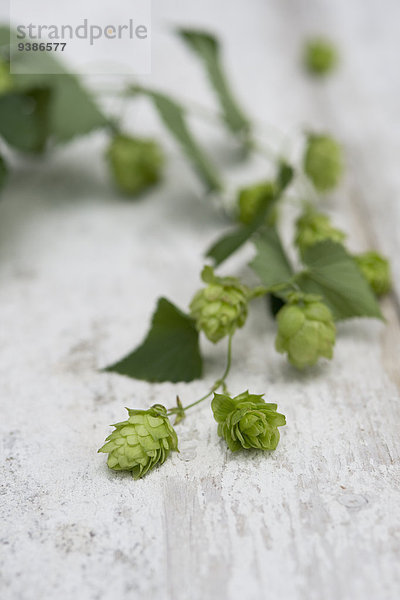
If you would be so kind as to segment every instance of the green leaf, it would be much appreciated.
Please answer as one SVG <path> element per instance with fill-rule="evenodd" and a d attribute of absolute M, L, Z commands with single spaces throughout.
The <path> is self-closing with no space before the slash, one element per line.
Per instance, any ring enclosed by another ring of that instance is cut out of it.
<path fill-rule="evenodd" d="M 134 94 L 141 94 L 150 98 L 153 102 L 164 124 L 180 145 L 186 156 L 204 183 L 208 191 L 220 191 L 222 187 L 219 177 L 214 167 L 207 156 L 199 145 L 188 127 L 184 108 L 174 100 L 163 94 L 139 86 L 135 86 L 129 89 Z"/>
<path fill-rule="evenodd" d="M 0 192 L 1 192 L 6 182 L 8 175 L 8 169 L 6 163 L 1 155 L 0 156 Z"/>
<path fill-rule="evenodd" d="M 250 132 L 251 128 L 250 121 L 246 118 L 234 97 L 229 85 L 222 66 L 220 56 L 220 46 L 218 40 L 212 35 L 203 31 L 187 29 L 179 29 L 178 33 L 183 41 L 201 58 L 207 71 L 210 80 L 220 102 L 223 117 L 228 127 L 234 134 L 239 136 L 247 146 L 250 141 Z"/>
<path fill-rule="evenodd" d="M 104 128 L 109 124 L 109 120 L 104 116 L 95 103 L 88 91 L 83 88 L 77 79 L 69 75 L 53 75 L 51 80 L 53 96 L 50 111 L 50 132 L 57 143 L 65 143 L 78 136 L 86 135 L 95 130 Z"/>
<path fill-rule="evenodd" d="M 294 171 L 293 167 L 283 160 L 279 163 L 278 170 L 277 179 L 277 183 L 282 193 L 288 186 L 289 186 L 293 179 L 294 175 Z"/>
<path fill-rule="evenodd" d="M 21 151 L 37 153 L 42 152 L 45 148 L 47 138 L 49 129 L 49 115 L 48 111 L 51 96 L 49 88 L 34 88 L 23 93 L 15 92 L 7 93 L 0 95 L 0 135 L 5 139 L 7 143 Z"/>
<path fill-rule="evenodd" d="M 108 119 L 102 114 L 88 92 L 84 89 L 76 78 L 68 74 L 54 75 L 19 75 L 14 77 L 17 86 L 25 90 L 28 80 L 33 85 L 47 85 L 51 90 L 51 102 L 49 108 L 49 133 L 56 143 L 66 143 L 75 137 L 85 135 L 97 129 L 106 127 L 109 123 Z"/>
<path fill-rule="evenodd" d="M 273 293 L 271 293 L 266 297 L 270 314 L 275 318 L 280 310 L 285 304 L 285 300 L 281 297 Z"/>
<path fill-rule="evenodd" d="M 264 199 L 257 212 L 252 222 L 248 225 L 241 225 L 224 235 L 207 250 L 206 256 L 213 259 L 216 267 L 228 258 L 250 239 L 254 233 L 264 225 L 269 215 L 274 209 L 281 193 L 280 187 L 277 191 L 276 198 L 271 202 L 269 198 Z"/>
<path fill-rule="evenodd" d="M 51 101 L 48 108 L 48 133 L 57 142 L 66 142 L 77 136 L 84 135 L 94 130 L 107 126 L 109 122 L 93 100 L 91 94 L 83 87 L 78 79 L 67 72 L 61 62 L 51 53 L 36 53 L 20 52 L 13 57 L 14 70 L 23 69 L 26 74 L 12 74 L 13 83 L 18 91 L 25 92 L 35 88 L 47 88 L 51 90 Z M 10 36 L 15 36 L 15 32 L 6 27 L 0 27 L 0 48 L 4 57 L 8 48 Z"/>
<path fill-rule="evenodd" d="M 252 226 L 240 226 L 217 240 L 206 252 L 206 256 L 214 260 L 214 265 L 217 266 L 223 262 L 237 250 L 246 242 L 250 239 L 255 230 Z"/>
<path fill-rule="evenodd" d="M 346 319 L 353 317 L 369 317 L 382 318 L 381 311 L 374 295 L 351 256 L 346 251 L 344 247 L 340 244 L 328 240 L 316 244 L 310 247 L 305 251 L 303 259 L 308 269 L 296 275 L 296 281 L 304 292 L 321 295 L 324 301 L 330 308 L 336 320 Z"/>
<path fill-rule="evenodd" d="M 146 338 L 138 348 L 117 363 L 110 366 L 104 370 L 114 372 L 134 378 L 154 382 L 162 382 L 169 381 L 173 382 L 184 381 L 188 382 L 200 377 L 202 373 L 202 361 L 199 349 L 198 334 L 193 320 L 165 298 L 160 298 L 153 316 L 150 330 Z"/>
<path fill-rule="evenodd" d="M 269 288 L 287 282 L 292 279 L 294 273 L 283 248 L 278 234 L 275 228 L 270 227 L 262 232 L 255 243 L 257 254 L 250 264 L 251 268 L 255 271 L 264 285 Z"/>

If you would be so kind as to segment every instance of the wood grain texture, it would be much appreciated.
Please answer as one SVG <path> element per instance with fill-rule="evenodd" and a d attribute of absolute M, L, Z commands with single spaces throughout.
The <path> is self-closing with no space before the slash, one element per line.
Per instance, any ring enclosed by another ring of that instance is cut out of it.
<path fill-rule="evenodd" d="M 2 600 L 106 600 L 132 598 L 167 600 L 254 600 L 268 597 L 295 600 L 397 600 L 399 594 L 400 512 L 400 399 L 399 250 L 399 82 L 398 78 L 400 5 L 394 1 L 253 0 L 188 3 L 166 0 L 155 6 L 153 73 L 154 86 L 179 93 L 211 107 L 214 99 L 196 65 L 177 42 L 163 34 L 164 21 L 207 26 L 222 34 L 229 73 L 243 102 L 258 121 L 268 123 L 270 145 L 295 153 L 302 128 L 331 129 L 344 144 L 349 165 L 344 184 L 325 204 L 336 223 L 347 231 L 354 252 L 375 246 L 392 257 L 397 292 L 382 302 L 387 324 L 357 319 L 340 325 L 334 360 L 299 374 L 273 349 L 275 327 L 262 300 L 256 301 L 248 322 L 235 343 L 233 373 L 228 385 L 234 394 L 247 388 L 276 402 L 288 421 L 276 453 L 231 456 L 218 437 L 208 406 L 199 408 L 179 426 L 180 452 L 141 482 L 107 470 L 103 455 L 95 455 L 112 423 L 122 419 L 125 406 L 145 407 L 156 401 L 172 405 L 177 392 L 186 403 L 195 400 L 224 368 L 224 349 L 204 343 L 207 380 L 177 385 L 152 385 L 96 371 L 116 359 L 142 339 L 157 296 L 165 295 L 184 309 L 198 284 L 203 252 L 226 224 L 210 204 L 199 196 L 193 176 L 178 157 L 171 160 L 165 185 L 135 204 L 116 198 L 99 159 L 107 141 L 99 134 L 55 153 L 44 165 L 24 165 L 10 183 L 0 208 L 0 367 L 2 452 L 0 494 L 0 593 Z M 321 85 L 311 82 L 299 68 L 299 53 L 304 35 L 323 31 L 338 41 L 343 57 L 341 71 Z M 152 112 L 143 107 L 126 115 L 131 128 L 164 136 Z M 225 136 L 196 121 L 197 129 L 219 159 L 231 147 Z M 263 163 L 243 168 L 231 163 L 227 170 L 231 183 L 264 176 Z M 246 275 L 246 253 L 228 262 L 225 270 Z"/>

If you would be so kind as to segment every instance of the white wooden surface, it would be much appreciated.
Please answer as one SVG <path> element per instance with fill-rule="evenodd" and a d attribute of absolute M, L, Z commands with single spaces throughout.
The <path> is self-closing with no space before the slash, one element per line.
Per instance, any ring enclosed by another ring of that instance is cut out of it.
<path fill-rule="evenodd" d="M 141 482 L 107 471 L 104 456 L 95 453 L 108 431 L 107 424 L 123 419 L 125 406 L 145 407 L 156 401 L 172 405 L 177 391 L 186 402 L 196 399 L 223 368 L 223 349 L 206 344 L 206 380 L 176 385 L 153 385 L 95 371 L 140 342 L 157 297 L 163 293 L 184 308 L 196 288 L 204 249 L 227 224 L 200 195 L 195 179 L 174 150 L 165 185 L 136 204 L 121 200 L 110 187 L 100 159 L 107 140 L 99 134 L 56 152 L 44 164 L 22 164 L 10 183 L 0 205 L 0 373 L 2 449 L 0 494 L 0 595 L 3 600 L 104 600 L 132 598 L 176 600 L 283 598 L 287 600 L 394 600 L 399 597 L 400 507 L 399 436 L 400 432 L 399 303 L 394 295 L 383 302 L 388 325 L 362 319 L 340 325 L 335 359 L 303 374 L 297 374 L 273 348 L 274 323 L 265 319 L 264 302 L 255 305 L 246 328 L 237 336 L 230 390 L 238 393 L 248 387 L 276 402 L 288 418 L 278 450 L 270 456 L 242 455 L 232 457 L 219 440 L 208 406 L 198 408 L 179 428 L 181 452 Z M 392 256 L 397 294 L 400 290 L 399 232 L 400 202 L 399 3 L 394 0 L 290 0 L 204 0 L 200 3 L 165 0 L 154 3 L 155 30 L 152 84 L 211 106 L 213 99 L 197 64 L 166 31 L 166 23 L 186 23 L 210 26 L 224 39 L 226 63 L 244 105 L 259 120 L 271 123 L 296 142 L 296 132 L 312 125 L 334 131 L 346 146 L 349 167 L 344 185 L 325 205 L 348 234 L 354 251 L 373 245 Z M 298 68 L 299 50 L 305 34 L 323 31 L 337 41 L 343 57 L 341 72 L 321 86 L 310 82 Z M 125 121 L 132 129 L 165 135 L 145 104 L 128 110 Z M 217 158 L 231 147 L 225 136 L 196 122 L 200 134 L 212 145 Z M 247 275 L 244 256 L 231 260 L 226 269 Z M 231 164 L 229 175 L 232 181 L 251 176 Z M 271 134 L 271 143 L 279 142 L 279 133 Z"/>

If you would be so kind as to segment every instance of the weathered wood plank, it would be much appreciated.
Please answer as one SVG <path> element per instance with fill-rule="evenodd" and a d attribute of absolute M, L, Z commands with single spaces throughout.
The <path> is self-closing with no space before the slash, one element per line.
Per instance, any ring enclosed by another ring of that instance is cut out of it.
<path fill-rule="evenodd" d="M 265 302 L 258 300 L 235 346 L 230 391 L 237 393 L 248 387 L 277 403 L 288 419 L 278 450 L 270 456 L 231 456 L 219 439 L 208 407 L 199 408 L 179 426 L 181 452 L 142 482 L 108 472 L 103 457 L 94 455 L 108 430 L 105 425 L 121 419 L 124 406 L 146 406 L 156 401 L 172 405 L 177 391 L 185 401 L 195 400 L 224 368 L 223 349 L 207 346 L 207 381 L 184 385 L 151 385 L 95 372 L 141 339 L 156 297 L 163 293 L 183 307 L 197 287 L 203 251 L 222 227 L 211 207 L 188 194 L 193 181 L 178 159 L 171 164 L 167 186 L 135 205 L 116 201 L 102 174 L 86 160 L 105 145 L 101 138 L 78 143 L 50 161 L 37 176 L 27 172 L 12 183 L 0 209 L 0 313 L 6 325 L 0 331 L 0 355 L 2 454 L 0 582 L 5 600 L 69 599 L 102 600 L 137 597 L 173 600 L 253 600 L 270 596 L 294 600 L 397 600 L 400 580 L 398 558 L 400 550 L 399 323 L 392 298 L 383 303 L 387 324 L 360 320 L 340 325 L 335 360 L 298 375 L 273 348 L 274 323 L 265 320 Z M 396 231 L 400 184 L 395 163 L 398 140 L 393 123 L 399 109 L 391 99 L 398 88 L 390 69 L 399 50 L 396 29 L 399 10 L 397 3 L 301 1 L 206 1 L 196 4 L 167 0 L 155 8 L 157 18 L 208 25 L 224 35 L 231 74 L 246 105 L 259 120 L 271 122 L 291 136 L 304 125 L 330 128 L 344 141 L 351 164 L 345 185 L 326 205 L 338 223 L 347 230 L 354 251 L 375 245 L 396 258 L 400 243 Z M 212 104 L 198 70 L 179 47 L 155 35 L 154 85 L 174 86 L 175 94 L 191 92 L 198 102 Z M 344 57 L 343 71 L 321 87 L 308 82 L 298 67 L 299 48 L 306 32 L 323 30 L 339 41 Z M 71 177 L 66 168 L 82 168 L 98 183 L 95 192 L 87 182 L 79 200 L 71 203 Z M 232 271 L 243 268 L 240 256 L 227 265 Z M 368 65 L 372 59 L 375 69 L 372 81 Z M 199 125 L 202 136 L 214 135 Z M 155 126 L 147 117 L 141 126 Z"/>

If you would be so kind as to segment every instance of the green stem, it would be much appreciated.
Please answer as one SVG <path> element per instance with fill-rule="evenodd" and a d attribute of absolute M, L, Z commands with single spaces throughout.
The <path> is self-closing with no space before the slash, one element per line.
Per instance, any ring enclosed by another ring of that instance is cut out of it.
<path fill-rule="evenodd" d="M 225 393 L 227 392 L 225 381 L 230 371 L 232 358 L 232 345 L 233 333 L 231 333 L 228 339 L 227 362 L 225 370 L 221 378 L 215 381 L 215 382 L 207 394 L 201 397 L 201 398 L 187 406 L 181 408 L 180 410 L 185 412 L 189 409 L 197 405 L 205 400 L 215 392 L 218 388 L 222 386 Z M 175 408 L 173 408 L 168 411 L 168 414 L 175 414 L 179 411 Z"/>
<path fill-rule="evenodd" d="M 211 123 L 221 125 L 223 121 L 223 115 L 219 112 L 208 108 L 184 97 L 180 97 L 180 103 L 191 113 Z M 270 160 L 275 162 L 282 158 L 282 154 L 260 142 L 255 131 L 252 135 L 248 135 L 244 142 L 247 150 L 252 151 L 265 156 Z M 135 94 L 136 88 L 141 86 L 130 85 L 124 89 L 119 90 L 99 88 L 96 90 L 103 95 L 115 96 L 130 100 Z M 282 131 L 270 123 L 260 122 L 257 124 L 262 124 L 263 128 L 274 129 L 282 138 L 284 135 Z"/>
<path fill-rule="evenodd" d="M 270 293 L 270 288 L 265 286 L 256 286 L 250 290 L 250 294 L 249 294 L 248 298 L 250 301 L 254 299 L 267 294 Z"/>
<path fill-rule="evenodd" d="M 253 140 L 252 145 L 252 150 L 255 152 L 264 156 L 268 159 L 274 162 L 277 162 L 281 157 L 281 155 L 277 152 L 271 148 L 266 146 L 262 144 L 257 140 Z"/>
<path fill-rule="evenodd" d="M 222 377 L 215 383 L 219 383 L 218 387 L 224 383 L 230 371 L 231 366 L 232 352 L 232 345 L 233 333 L 231 333 L 230 335 L 229 333 L 228 343 L 227 358 L 227 362 L 225 370 Z"/>

